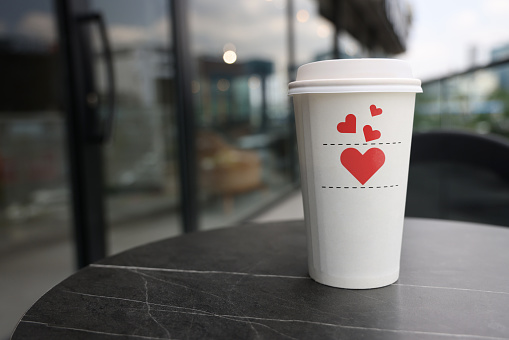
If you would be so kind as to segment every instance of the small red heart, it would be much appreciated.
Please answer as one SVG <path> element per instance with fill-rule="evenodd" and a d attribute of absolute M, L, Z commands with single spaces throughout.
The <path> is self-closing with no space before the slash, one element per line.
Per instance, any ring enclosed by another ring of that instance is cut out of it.
<path fill-rule="evenodd" d="M 338 132 L 343 133 L 356 133 L 356 116 L 353 114 L 348 114 L 345 119 L 345 122 L 340 122 L 337 126 L 337 128 Z"/>
<path fill-rule="evenodd" d="M 375 148 L 368 149 L 363 155 L 356 148 L 347 148 L 342 153 L 340 157 L 341 162 L 344 167 L 363 185 L 381 168 L 385 161 L 385 154 L 381 149 Z"/>
<path fill-rule="evenodd" d="M 370 108 L 371 114 L 373 117 L 379 115 L 383 114 L 382 113 L 382 109 L 381 108 L 377 108 L 375 105 L 371 105 Z"/>
<path fill-rule="evenodd" d="M 381 137 L 381 132 L 378 130 L 373 130 L 371 126 L 369 125 L 365 125 L 363 128 L 363 130 L 366 142 L 367 142 L 378 139 Z"/>

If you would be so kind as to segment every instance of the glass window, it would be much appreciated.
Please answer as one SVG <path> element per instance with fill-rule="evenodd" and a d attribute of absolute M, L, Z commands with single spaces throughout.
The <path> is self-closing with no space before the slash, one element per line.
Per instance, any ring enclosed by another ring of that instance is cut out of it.
<path fill-rule="evenodd" d="M 414 119 L 414 131 L 424 131 L 440 127 L 442 108 L 440 98 L 441 82 L 437 81 L 422 86 L 424 92 L 416 95 L 416 107 Z"/>
<path fill-rule="evenodd" d="M 2 70 L 0 88 L 0 271 L 0 338 L 8 338 L 17 321 L 31 304 L 50 288 L 71 273 L 75 262 L 70 240 L 69 192 L 65 143 L 65 127 L 62 100 L 61 68 L 56 23 L 51 0 L 0 2 L 0 63 Z"/>
<path fill-rule="evenodd" d="M 486 88 L 490 88 L 486 96 L 486 100 L 482 109 L 490 114 L 490 132 L 509 138 L 509 62 L 502 65 L 497 67 L 493 67 L 491 72 L 493 76 L 491 77 L 483 87 Z M 509 53 L 506 48 L 506 55 Z M 493 86 L 495 84 L 498 86 Z"/>
<path fill-rule="evenodd" d="M 295 30 L 295 41 L 296 59 L 297 67 L 309 62 L 333 58 L 333 41 L 335 33 L 335 27 L 330 21 L 322 17 L 319 13 L 319 2 L 312 0 L 294 0 L 294 8 L 295 12 L 293 17 Z"/>
<path fill-rule="evenodd" d="M 165 0 L 144 1 L 140 0 L 103 0 L 91 2 L 91 9 L 102 13 L 105 20 L 112 53 L 116 92 L 116 107 L 113 136 L 104 149 L 107 214 L 109 238 L 109 253 L 116 253 L 152 241 L 179 234 L 181 230 L 180 224 L 175 114 L 174 84 L 174 72 L 169 3 Z M 105 62 L 97 34 L 93 34 L 96 57 L 94 66 L 96 83 L 101 97 L 107 97 L 107 87 Z"/>
<path fill-rule="evenodd" d="M 221 1 L 194 0 L 189 2 L 190 16 L 190 44 L 195 72 L 192 85 L 196 122 L 198 175 L 199 179 L 199 195 L 201 210 L 200 223 L 203 228 L 230 224 L 255 212 L 292 187 L 293 183 L 293 155 L 295 144 L 292 137 L 294 128 L 289 111 L 289 99 L 287 95 L 288 69 L 286 2 L 282 0 L 266 1 L 259 0 Z"/>
<path fill-rule="evenodd" d="M 426 130 L 434 128 L 465 129 L 483 134 L 491 133 L 509 138 L 509 63 L 505 63 L 499 66 L 483 68 L 463 74 L 429 82 L 423 84 L 423 93 L 418 95 L 416 101 L 415 130 Z"/>

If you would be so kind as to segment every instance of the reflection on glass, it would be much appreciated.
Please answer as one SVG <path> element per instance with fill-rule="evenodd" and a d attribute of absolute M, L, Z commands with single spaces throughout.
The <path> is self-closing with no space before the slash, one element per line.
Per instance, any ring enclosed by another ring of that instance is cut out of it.
<path fill-rule="evenodd" d="M 70 237 L 69 198 L 65 144 L 65 126 L 61 103 L 61 95 L 59 45 L 52 1 L 0 1 L 0 65 L 1 70 L 0 87 L 1 98 L 0 103 L 0 302 L 0 338 L 7 338 L 24 311 L 39 297 L 53 285 L 72 272 L 74 261 L 71 247 L 67 246 Z"/>
<path fill-rule="evenodd" d="M 190 6 L 191 49 L 196 72 L 192 85 L 197 125 L 197 154 L 199 170 L 199 194 L 201 206 L 201 228 L 231 224 L 261 208 L 293 185 L 291 174 L 290 155 L 294 147 L 291 137 L 293 126 L 290 119 L 287 92 L 288 72 L 285 1 L 218 1 L 192 0 Z"/>
<path fill-rule="evenodd" d="M 4 233 L 0 247 L 9 245 L 10 233 L 30 233 L 28 225 L 40 219 L 59 220 L 58 224 L 49 229 L 62 227 L 67 228 L 66 222 L 68 218 L 67 203 L 67 182 L 65 169 L 64 126 L 60 103 L 59 77 L 60 72 L 54 19 L 49 2 L 42 2 L 32 8 L 25 8 L 21 5 L 16 12 L 10 7 L 2 9 L 2 30 L 0 30 L 0 54 L 1 64 L 10 66 L 2 69 L 0 113 L 0 210 L 2 222 L 0 232 Z M 19 237 L 12 236 L 12 241 Z M 16 229 L 11 231 L 9 225 Z"/>
<path fill-rule="evenodd" d="M 308 11 L 303 9 L 302 9 L 298 11 L 296 15 L 297 20 L 301 23 L 304 23 L 308 21 L 309 17 L 310 16 Z"/>
<path fill-rule="evenodd" d="M 115 0 L 92 1 L 92 8 L 101 12 L 106 20 L 113 58 L 116 89 L 116 113 L 112 140 L 105 146 L 106 186 L 110 232 L 110 252 L 114 253 L 144 243 L 180 233 L 178 209 L 178 197 L 176 157 L 176 137 L 174 119 L 174 109 L 175 103 L 172 95 L 174 87 L 174 70 L 171 58 L 170 15 L 167 1 L 157 0 L 148 2 L 140 0 L 119 1 Z M 106 101 L 107 87 L 105 65 L 97 37 L 95 37 L 96 60 L 95 64 L 96 80 L 102 98 Z"/>
<path fill-rule="evenodd" d="M 318 2 L 311 0 L 295 0 L 294 5 L 296 12 L 295 20 L 296 58 L 297 66 L 310 62 L 320 60 L 329 59 L 333 57 L 333 36 L 335 31 L 333 25 L 319 14 Z"/>
<path fill-rule="evenodd" d="M 237 60 L 237 56 L 235 52 L 232 50 L 226 50 L 228 51 L 224 52 L 223 57 L 224 62 L 228 64 L 232 64 Z"/>
<path fill-rule="evenodd" d="M 9 7 L 1 8 L 0 53 L 1 64 L 6 66 L 2 70 L 0 113 L 0 202 L 2 225 L 0 232 L 6 232 L 9 228 L 5 225 L 21 223 L 16 229 L 23 234 L 24 224 L 44 216 L 67 221 L 67 187 L 65 170 L 64 125 L 60 103 L 59 77 L 60 72 L 54 19 L 49 2 L 42 2 L 27 9 L 21 6 L 15 10 Z M 65 209 L 56 209 L 57 216 L 51 213 L 53 204 L 60 204 Z M 4 235 L 3 240 L 9 239 L 9 235 Z M 0 243 L 7 246 L 10 242 Z"/>
<path fill-rule="evenodd" d="M 339 44 L 340 54 L 341 58 L 360 58 L 367 57 L 370 55 L 365 51 L 364 51 L 362 46 L 359 41 L 355 39 L 352 35 L 345 31 L 339 32 Z M 371 56 L 374 57 L 376 56 Z"/>
<path fill-rule="evenodd" d="M 457 128 L 466 129 L 483 134 L 493 133 L 502 136 L 509 137 L 509 62 L 500 66 L 484 68 L 480 70 L 423 84 L 423 94 L 417 96 L 415 122 L 415 130 L 426 130 L 434 128 Z"/>

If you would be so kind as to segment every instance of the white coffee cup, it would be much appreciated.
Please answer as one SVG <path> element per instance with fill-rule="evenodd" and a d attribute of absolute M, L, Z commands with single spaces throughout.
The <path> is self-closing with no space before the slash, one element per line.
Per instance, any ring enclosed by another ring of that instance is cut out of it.
<path fill-rule="evenodd" d="M 293 97 L 296 121 L 304 209 L 308 240 L 308 262 L 310 276 L 318 282 L 340 288 L 363 289 L 386 286 L 398 280 L 414 109 L 416 93 L 422 92 L 420 80 L 414 78 L 409 63 L 393 59 L 344 59 L 317 62 L 304 65 L 298 69 L 296 81 L 289 84 L 289 94 Z"/>

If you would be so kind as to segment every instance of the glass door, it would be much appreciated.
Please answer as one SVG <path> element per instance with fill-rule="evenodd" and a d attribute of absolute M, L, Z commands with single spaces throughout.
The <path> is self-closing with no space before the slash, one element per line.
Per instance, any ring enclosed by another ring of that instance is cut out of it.
<path fill-rule="evenodd" d="M 201 230 L 234 224 L 255 214 L 295 188 L 296 142 L 294 135 L 295 128 L 287 94 L 289 57 L 287 24 L 288 16 L 287 0 L 255 1 L 250 0 L 226 1 L 193 0 L 188 2 L 189 12 L 190 60 L 193 64 L 192 91 L 196 124 L 195 123 L 198 194 Z"/>
<path fill-rule="evenodd" d="M 72 246 L 72 226 L 70 212 L 69 180 L 67 166 L 65 111 L 62 104 L 62 94 L 60 44 L 55 9 L 51 0 L 25 0 L 21 1 L 0 1 L 0 8 L 0 216 L 0 339 L 7 339 L 19 319 L 32 303 L 53 286 L 73 272 L 75 262 Z"/>
<path fill-rule="evenodd" d="M 171 16 L 169 3 L 165 0 L 95 0 L 90 2 L 90 12 L 101 14 L 106 27 L 111 56 L 113 79 L 115 85 L 114 102 L 114 123 L 110 139 L 105 143 L 102 151 L 104 172 L 104 194 L 106 198 L 106 211 L 108 230 L 108 253 L 114 253 L 145 243 L 180 233 L 179 200 L 177 173 L 177 160 L 174 88 L 175 84 L 170 20 Z M 97 92 L 103 103 L 100 109 L 105 116 L 109 107 L 108 99 L 110 88 L 106 57 L 98 31 L 92 29 L 93 63 Z"/>
<path fill-rule="evenodd" d="M 114 0 L 21 0 L 0 2 L 0 64 L 2 68 L 0 110 L 0 302 L 0 338 L 7 338 L 22 314 L 45 292 L 76 270 L 76 253 L 79 268 L 113 253 L 147 242 L 180 233 L 177 191 L 176 149 L 173 93 L 175 89 L 169 0 Z"/>
<path fill-rule="evenodd" d="M 83 244 L 84 263 L 94 261 L 101 257 L 152 241 L 180 233 L 176 148 L 174 85 L 174 72 L 169 3 L 165 0 L 114 0 L 88 1 L 72 0 L 62 7 L 62 14 L 68 24 L 62 30 L 68 32 L 68 63 L 71 75 L 72 95 L 70 134 L 76 138 L 70 141 L 77 155 L 73 164 L 75 200 L 82 203 L 76 208 L 78 244 Z M 104 242 L 104 230 L 108 231 Z"/>

